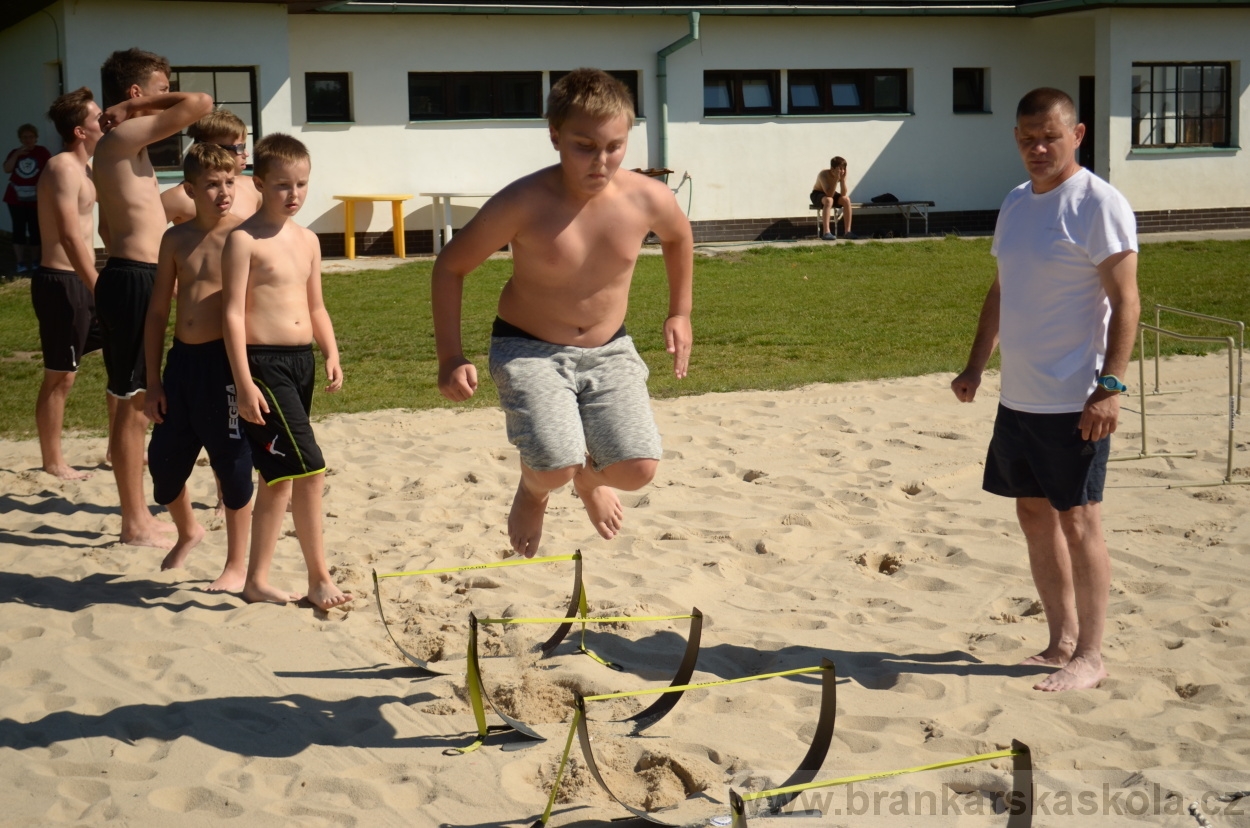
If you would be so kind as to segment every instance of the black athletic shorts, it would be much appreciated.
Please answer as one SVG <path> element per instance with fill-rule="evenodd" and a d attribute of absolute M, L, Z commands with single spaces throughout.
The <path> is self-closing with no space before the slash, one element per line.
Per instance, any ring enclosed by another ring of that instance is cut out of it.
<path fill-rule="evenodd" d="M 103 341 L 103 353 L 107 376 L 106 390 L 113 396 L 127 399 L 146 388 L 146 367 L 144 353 L 144 323 L 153 288 L 156 265 L 111 256 L 99 276 L 95 289 L 96 309 Z"/>
<path fill-rule="evenodd" d="M 31 300 L 38 320 L 44 367 L 51 371 L 72 373 L 77 371 L 82 355 L 101 349 L 102 343 L 96 318 L 94 298 L 91 292 L 74 272 L 40 267 L 31 278 Z"/>
<path fill-rule="evenodd" d="M 1055 510 L 1066 511 L 1074 507 L 1102 501 L 1110 443 L 1110 436 L 1093 443 L 1082 439 L 1078 425 L 1082 413 L 1040 414 L 1015 411 L 999 404 L 985 468 L 983 489 L 991 493 L 1012 498 L 1032 497 L 1048 499 Z"/>
<path fill-rule="evenodd" d="M 251 452 L 238 415 L 235 387 L 223 339 L 190 346 L 175 339 L 168 353 L 162 385 L 166 398 L 166 410 L 162 422 L 155 424 L 148 449 L 149 468 L 153 479 L 155 501 L 162 506 L 170 503 L 180 494 L 191 474 L 201 449 L 207 449 L 210 464 L 221 484 L 223 504 L 230 509 L 240 509 L 247 505 L 253 493 Z"/>
<path fill-rule="evenodd" d="M 268 485 L 325 472 L 325 463 L 320 449 L 316 442 L 309 418 L 315 375 L 315 359 L 310 345 L 288 346 L 247 345 L 249 371 L 252 379 L 260 389 L 270 410 L 264 417 L 264 425 L 259 425 L 243 421 L 244 430 L 251 442 L 253 463 Z"/>

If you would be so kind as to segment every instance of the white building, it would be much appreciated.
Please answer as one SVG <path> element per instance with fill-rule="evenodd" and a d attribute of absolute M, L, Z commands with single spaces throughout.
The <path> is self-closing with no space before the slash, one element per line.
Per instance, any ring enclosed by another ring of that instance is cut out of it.
<path fill-rule="evenodd" d="M 810 235 L 808 195 L 817 172 L 836 154 L 848 158 L 855 201 L 881 193 L 936 202 L 929 231 L 989 231 L 1004 193 L 1025 177 L 1011 137 L 1015 104 L 1026 90 L 1047 84 L 1071 92 L 1091 133 L 1082 161 L 1122 190 L 1138 213 L 1141 230 L 1250 226 L 1250 158 L 1239 148 L 1240 129 L 1250 115 L 1250 0 L 1151 3 L 1092 0 L 853 2 L 707 0 L 705 5 L 623 0 L 472 2 L 189 2 L 182 0 L 7 0 L 0 7 L 0 133 L 16 145 L 16 126 L 33 121 L 52 150 L 56 135 L 42 114 L 58 92 L 87 85 L 100 94 L 100 65 L 111 51 L 137 46 L 168 56 L 181 88 L 207 91 L 246 120 L 256 135 L 287 131 L 306 141 L 313 155 L 312 194 L 299 219 L 321 235 L 327 255 L 342 251 L 343 207 L 333 194 L 491 191 L 555 159 L 541 118 L 542 100 L 558 72 L 589 64 L 613 71 L 637 89 L 638 117 L 625 164 L 631 168 L 668 167 L 680 200 L 702 240 Z M 361 250 L 389 251 L 390 210 L 381 204 L 357 209 Z M 432 210 L 428 198 L 406 202 L 409 252 L 431 249 Z M 855 223 L 858 231 L 901 232 L 898 218 L 866 215 Z M 457 200 L 455 225 L 463 224 L 482 199 Z M 179 149 L 162 152 L 174 182 Z"/>

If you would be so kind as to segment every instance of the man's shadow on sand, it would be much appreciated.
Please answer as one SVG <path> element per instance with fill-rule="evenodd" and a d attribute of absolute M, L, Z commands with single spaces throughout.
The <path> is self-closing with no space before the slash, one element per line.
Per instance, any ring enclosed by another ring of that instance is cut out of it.
<path fill-rule="evenodd" d="M 170 600 L 175 594 L 188 590 L 186 585 L 161 583 L 148 580 L 132 580 L 116 574 L 96 573 L 78 580 L 71 580 L 49 575 L 33 575 L 0 571 L 0 604 L 9 603 L 73 613 L 99 605 L 123 606 L 146 609 L 159 608 L 174 612 L 181 612 L 191 608 L 214 611 L 230 611 L 238 607 L 229 603 L 205 603 L 194 599 L 181 601 Z"/>
<path fill-rule="evenodd" d="M 72 711 L 57 711 L 29 723 L 0 718 L 0 745 L 17 750 L 46 747 L 85 738 L 102 737 L 128 743 L 151 738 L 169 743 L 181 737 L 192 738 L 208 746 L 237 755 L 289 759 L 312 746 L 374 748 L 448 748 L 465 746 L 472 738 L 466 734 L 399 737 L 395 729 L 382 715 L 382 708 L 392 704 L 409 706 L 438 699 L 428 692 L 404 696 L 391 695 L 361 696 L 338 701 L 328 701 L 297 693 L 276 697 L 249 696 L 194 700 L 163 705 L 147 704 L 126 705 L 98 715 Z"/>

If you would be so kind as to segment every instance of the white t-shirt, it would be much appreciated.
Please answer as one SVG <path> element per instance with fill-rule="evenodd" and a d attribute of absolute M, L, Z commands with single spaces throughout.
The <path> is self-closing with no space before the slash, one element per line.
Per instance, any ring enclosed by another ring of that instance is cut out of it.
<path fill-rule="evenodd" d="M 1126 199 L 1108 183 L 1083 168 L 1055 189 L 1039 196 L 1028 181 L 1008 193 L 999 212 L 991 252 L 998 260 L 1001 295 L 1000 313 L 1001 403 L 1012 410 L 1034 413 L 1079 412 L 1092 392 L 1105 357 L 1110 305 L 1096 269 L 1106 258 L 1126 250 L 1137 250 L 1136 219 Z"/>

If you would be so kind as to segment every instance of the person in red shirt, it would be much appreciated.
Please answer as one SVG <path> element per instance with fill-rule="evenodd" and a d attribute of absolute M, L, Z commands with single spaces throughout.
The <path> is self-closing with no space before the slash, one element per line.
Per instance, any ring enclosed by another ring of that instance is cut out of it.
<path fill-rule="evenodd" d="M 33 124 L 24 124 L 17 130 L 21 146 L 8 154 L 3 164 L 4 173 L 10 174 L 10 183 L 4 194 L 4 201 L 8 207 L 11 215 L 14 250 L 18 273 L 33 271 L 38 267 L 40 259 L 40 237 L 36 204 L 36 186 L 41 173 L 51 156 L 48 150 L 38 143 L 38 130 Z"/>

